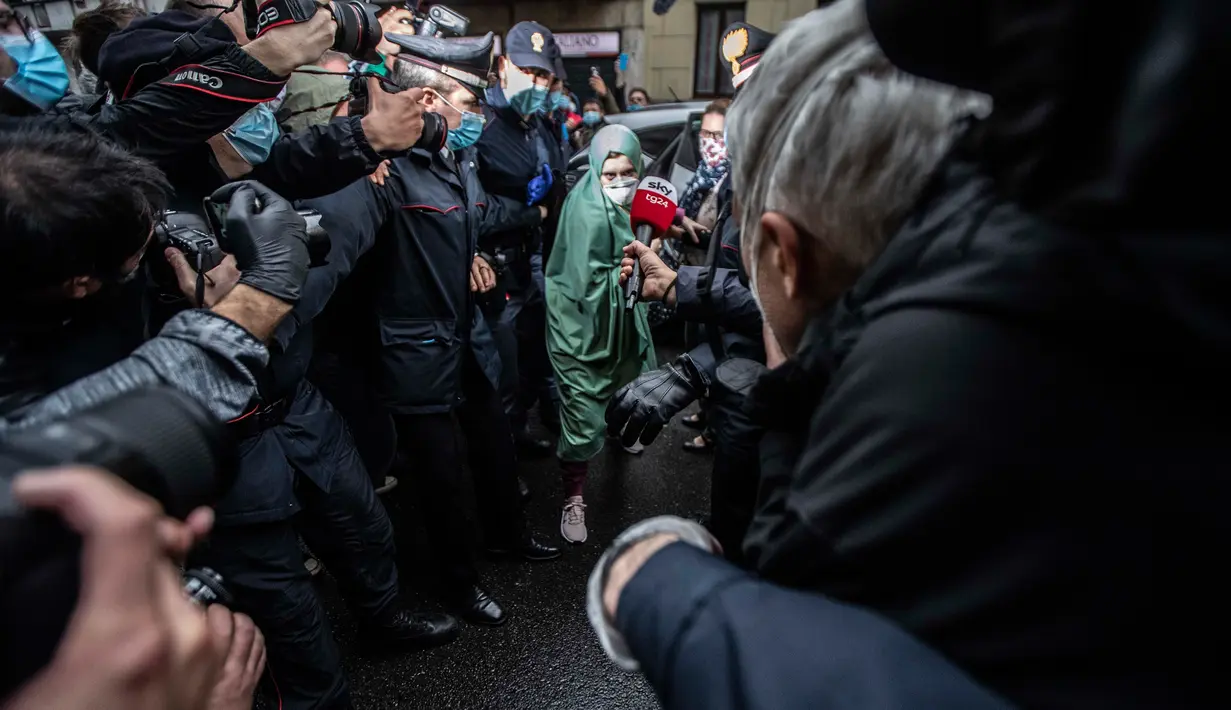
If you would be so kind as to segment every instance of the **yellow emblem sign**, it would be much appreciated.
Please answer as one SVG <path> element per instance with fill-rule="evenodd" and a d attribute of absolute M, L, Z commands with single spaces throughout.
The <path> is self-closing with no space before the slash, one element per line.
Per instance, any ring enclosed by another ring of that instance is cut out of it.
<path fill-rule="evenodd" d="M 534 32 L 531 37 L 532 48 L 534 52 L 538 53 L 542 52 L 545 44 L 545 40 L 542 33 Z"/>
<path fill-rule="evenodd" d="M 733 74 L 738 74 L 740 71 L 738 60 L 743 57 L 749 45 L 749 35 L 747 29 L 743 28 L 739 28 L 728 34 L 724 39 L 722 47 L 723 55 L 724 59 L 730 62 Z"/>

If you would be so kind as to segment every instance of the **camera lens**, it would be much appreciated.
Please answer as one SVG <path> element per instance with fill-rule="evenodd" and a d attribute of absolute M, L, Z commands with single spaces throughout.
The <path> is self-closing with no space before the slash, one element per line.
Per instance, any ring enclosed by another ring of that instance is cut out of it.
<path fill-rule="evenodd" d="M 331 11 L 337 26 L 333 48 L 358 60 L 373 63 L 379 62 L 381 58 L 376 48 L 384 36 L 375 12 L 375 6 L 356 0 L 335 0 L 331 6 Z"/>
<path fill-rule="evenodd" d="M 424 125 L 422 135 L 414 146 L 430 153 L 437 153 L 445 147 L 448 130 L 446 122 L 439 114 L 425 111 L 422 115 Z"/>

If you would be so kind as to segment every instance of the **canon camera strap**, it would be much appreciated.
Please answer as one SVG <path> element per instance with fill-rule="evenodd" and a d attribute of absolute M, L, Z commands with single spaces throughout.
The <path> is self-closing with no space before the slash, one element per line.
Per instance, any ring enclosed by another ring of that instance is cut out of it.
<path fill-rule="evenodd" d="M 202 65 L 207 53 L 206 46 L 198 37 L 207 35 L 220 20 L 215 19 L 204 24 L 194 32 L 183 34 L 175 40 L 173 53 L 159 61 L 146 63 L 137 68 L 124 91 L 123 100 L 134 94 L 133 87 L 142 87 L 156 82 L 198 91 L 220 98 L 250 104 L 258 104 L 276 98 L 285 85 L 285 80 L 269 81 L 258 79 L 239 73 Z"/>

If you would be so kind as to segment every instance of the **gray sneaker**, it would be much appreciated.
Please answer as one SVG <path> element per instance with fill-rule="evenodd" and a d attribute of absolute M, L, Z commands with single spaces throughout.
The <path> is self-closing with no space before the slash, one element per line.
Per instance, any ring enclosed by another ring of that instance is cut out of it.
<path fill-rule="evenodd" d="M 581 496 L 568 497 L 563 508 L 560 527 L 563 538 L 571 544 L 582 544 L 587 540 L 588 532 L 585 521 L 585 505 Z"/>

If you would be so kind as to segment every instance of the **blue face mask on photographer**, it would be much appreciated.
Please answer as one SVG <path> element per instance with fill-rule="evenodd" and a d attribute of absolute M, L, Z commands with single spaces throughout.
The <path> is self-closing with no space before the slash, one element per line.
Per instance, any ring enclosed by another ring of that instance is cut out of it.
<path fill-rule="evenodd" d="M 69 84 L 69 77 L 66 66 L 50 41 L 38 31 L 31 29 L 24 34 L 0 35 L 0 46 L 17 65 L 17 72 L 2 83 L 4 88 L 45 112 L 66 95 Z"/>
<path fill-rule="evenodd" d="M 589 127 L 595 126 L 602 122 L 603 119 L 602 114 L 596 111 L 588 111 L 583 114 L 583 124 Z"/>
<path fill-rule="evenodd" d="M 268 103 L 262 103 L 252 108 L 224 132 L 226 139 L 242 158 L 251 165 L 256 166 L 266 161 L 271 153 L 273 144 L 277 141 L 281 134 L 273 109 Z"/>

